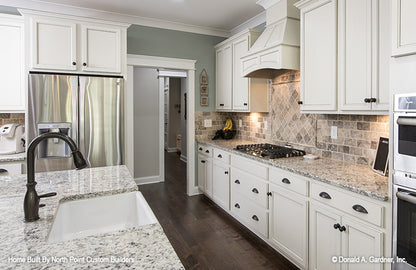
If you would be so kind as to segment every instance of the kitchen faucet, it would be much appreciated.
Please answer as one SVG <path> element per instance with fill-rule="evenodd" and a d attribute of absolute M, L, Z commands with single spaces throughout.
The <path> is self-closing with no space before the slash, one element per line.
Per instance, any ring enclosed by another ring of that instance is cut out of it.
<path fill-rule="evenodd" d="M 39 196 L 35 189 L 36 182 L 35 181 L 35 149 L 38 144 L 45 139 L 54 138 L 60 139 L 66 142 L 69 146 L 72 152 L 73 160 L 75 165 L 77 169 L 81 169 L 87 167 L 88 165 L 81 153 L 72 139 L 65 134 L 53 132 L 45 133 L 40 135 L 33 139 L 28 148 L 27 153 L 27 191 L 24 200 L 24 208 L 25 220 L 30 223 L 39 219 L 39 202 L 40 198 L 54 196 L 56 195 L 56 192 L 49 193 L 45 194 Z"/>

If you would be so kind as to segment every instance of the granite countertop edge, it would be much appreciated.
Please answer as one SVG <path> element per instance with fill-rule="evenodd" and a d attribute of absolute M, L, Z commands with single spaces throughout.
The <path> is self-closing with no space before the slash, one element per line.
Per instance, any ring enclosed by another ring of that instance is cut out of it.
<path fill-rule="evenodd" d="M 24 151 L 23 153 L 13 154 L 7 154 L 9 155 L 4 154 L 0 154 L 0 163 L 3 162 L 9 162 L 20 161 L 24 161 L 26 158 L 26 154 Z"/>
<path fill-rule="evenodd" d="M 138 187 L 136 188 L 133 187 L 129 188 L 125 188 L 108 191 L 99 192 L 95 192 L 82 194 L 71 195 L 65 196 L 59 199 L 59 203 L 84 199 L 88 199 L 98 197 L 114 195 L 132 192 L 139 191 Z"/>
<path fill-rule="evenodd" d="M 258 157 L 245 154 L 232 148 L 223 146 L 219 144 L 214 141 L 197 140 L 197 143 L 202 144 L 208 145 L 230 152 L 234 154 L 260 162 L 264 164 L 272 166 L 292 172 L 324 183 L 344 189 L 381 201 L 388 201 L 389 197 L 386 195 L 375 193 L 364 189 L 341 183 L 340 181 L 325 178 L 318 175 L 314 175 L 304 171 L 279 164 L 268 159 L 263 159 Z M 248 141 L 240 141 L 244 144 L 253 144 L 256 142 Z M 319 157 L 321 159 L 330 161 L 333 160 L 329 158 Z M 338 162 L 347 162 L 345 161 L 335 160 Z M 294 157 L 294 159 L 299 158 L 300 157 Z M 365 166 L 363 165 L 357 165 L 358 166 Z"/>

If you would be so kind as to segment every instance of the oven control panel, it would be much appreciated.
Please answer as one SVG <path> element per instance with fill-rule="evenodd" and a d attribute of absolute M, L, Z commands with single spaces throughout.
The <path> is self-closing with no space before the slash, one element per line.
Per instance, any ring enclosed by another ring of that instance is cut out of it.
<path fill-rule="evenodd" d="M 413 94 L 401 94 L 395 95 L 395 99 L 394 110 L 397 112 L 416 112 L 416 93 L 411 93 Z"/>
<path fill-rule="evenodd" d="M 416 189 L 416 173 L 412 173 L 399 171 L 396 170 L 393 177 L 394 184 L 411 188 Z"/>

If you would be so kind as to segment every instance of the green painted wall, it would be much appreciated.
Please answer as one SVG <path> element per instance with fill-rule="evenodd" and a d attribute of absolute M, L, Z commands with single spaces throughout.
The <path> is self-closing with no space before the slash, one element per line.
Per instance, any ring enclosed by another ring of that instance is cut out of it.
<path fill-rule="evenodd" d="M 1 6 L 0 4 L 0 13 L 15 15 L 20 15 L 20 14 L 17 9 L 17 8 L 6 6 Z"/>
<path fill-rule="evenodd" d="M 165 57 L 178 58 L 196 60 L 195 87 L 195 111 L 215 111 L 215 51 L 214 46 L 226 38 L 199 34 L 143 26 L 133 25 L 128 28 L 127 35 L 127 53 L 132 54 L 147 55 Z M 199 76 L 204 67 L 207 72 L 209 80 L 209 106 L 205 107 L 200 107 L 199 80 Z"/>

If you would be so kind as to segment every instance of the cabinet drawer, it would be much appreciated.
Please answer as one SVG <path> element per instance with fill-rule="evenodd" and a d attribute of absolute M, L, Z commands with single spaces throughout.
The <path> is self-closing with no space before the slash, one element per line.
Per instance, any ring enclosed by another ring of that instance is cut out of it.
<path fill-rule="evenodd" d="M 378 226 L 383 226 L 384 214 L 384 207 L 375 203 L 365 200 L 356 196 L 352 192 L 346 191 L 341 191 L 330 188 L 324 185 L 319 184 L 315 183 L 311 183 L 311 198 L 338 209 L 358 218 L 365 221 L 369 222 Z"/>
<path fill-rule="evenodd" d="M 220 149 L 214 148 L 213 150 L 214 160 L 220 161 L 225 163 L 228 164 L 229 164 L 230 160 L 230 154 L 226 151 Z"/>
<path fill-rule="evenodd" d="M 243 196 L 237 193 L 232 193 L 231 200 L 231 212 L 237 217 L 239 221 L 247 226 L 251 229 L 259 233 L 265 237 L 268 238 L 268 215 L 267 210 L 256 205 L 248 200 Z"/>
<path fill-rule="evenodd" d="M 231 164 L 232 166 L 248 172 L 252 174 L 257 176 L 262 179 L 267 180 L 267 167 L 262 165 L 261 164 L 260 162 L 249 159 L 236 155 L 232 155 L 231 158 Z"/>
<path fill-rule="evenodd" d="M 6 176 L 21 175 L 22 173 L 22 163 L 14 163 L 4 164 L 0 163 L 0 169 L 4 169 L 8 172 L 0 173 L 0 177 L 2 176 Z"/>
<path fill-rule="evenodd" d="M 212 147 L 207 146 L 203 145 L 198 145 L 198 153 L 204 154 L 205 155 L 209 155 L 207 156 L 212 157 L 212 153 L 213 153 Z"/>
<path fill-rule="evenodd" d="M 283 187 L 300 194 L 306 196 L 308 195 L 308 187 L 309 181 L 305 178 L 299 175 L 283 170 L 275 168 L 270 168 L 269 171 L 269 178 L 270 182 L 279 186 Z"/>
<path fill-rule="evenodd" d="M 257 177 L 240 170 L 236 168 L 231 168 L 231 192 L 237 192 L 241 195 L 250 199 L 254 202 L 267 209 L 268 196 L 267 198 L 268 187 L 267 183 L 263 180 Z"/>

